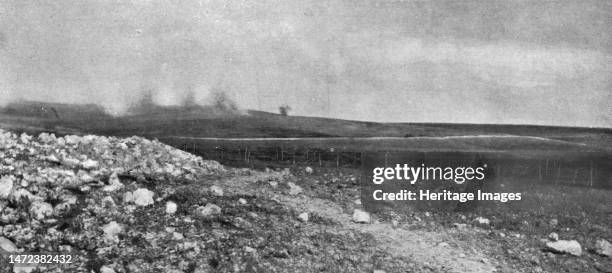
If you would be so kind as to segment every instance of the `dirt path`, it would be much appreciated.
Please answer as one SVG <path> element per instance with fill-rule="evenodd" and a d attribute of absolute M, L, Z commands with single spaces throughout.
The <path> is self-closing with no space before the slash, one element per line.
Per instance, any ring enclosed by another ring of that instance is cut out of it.
<path fill-rule="evenodd" d="M 357 224 L 352 221 L 352 216 L 345 212 L 338 204 L 331 201 L 302 194 L 292 196 L 283 193 L 279 190 L 275 190 L 266 182 L 260 181 L 268 181 L 267 174 L 263 173 L 257 173 L 252 176 L 238 177 L 222 181 L 221 185 L 234 195 L 253 195 L 273 199 L 299 212 L 311 212 L 325 218 L 331 219 L 340 224 L 331 232 L 340 232 L 353 230 L 371 234 L 376 240 L 380 248 L 398 257 L 404 257 L 435 272 L 492 272 L 496 270 L 494 261 L 465 242 L 454 240 L 450 233 L 408 230 L 400 228 L 393 228 L 391 224 L 385 223 Z"/>

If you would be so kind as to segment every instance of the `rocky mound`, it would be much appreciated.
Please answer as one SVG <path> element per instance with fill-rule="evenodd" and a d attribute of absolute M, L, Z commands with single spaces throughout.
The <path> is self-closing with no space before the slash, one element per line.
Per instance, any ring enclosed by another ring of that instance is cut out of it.
<path fill-rule="evenodd" d="M 214 161 L 209 161 L 158 142 L 137 137 L 121 138 L 93 136 L 72 136 L 58 137 L 44 133 L 36 137 L 0 131 L 0 272 L 58 272 L 133 273 L 165 272 L 178 273 L 234 272 L 401 272 L 417 267 L 409 258 L 396 255 L 381 248 L 373 235 L 350 221 L 350 215 L 337 208 L 317 205 L 323 201 L 310 197 L 311 190 L 298 185 L 305 185 L 289 169 L 260 171 L 226 168 Z M 52 263 L 16 266 L 10 263 L 10 254 L 41 254 L 72 255 L 71 264 Z"/>
<path fill-rule="evenodd" d="M 92 256 L 103 257 L 106 252 L 130 250 L 117 244 L 122 243 L 121 236 L 125 236 L 126 226 L 135 224 L 134 214 L 144 211 L 139 209 L 153 206 L 170 196 L 169 191 L 160 191 L 160 185 L 174 185 L 195 181 L 213 175 L 223 174 L 226 170 L 217 162 L 209 161 L 158 142 L 136 137 L 122 139 L 113 137 L 89 136 L 72 136 L 58 137 L 44 133 L 35 138 L 26 134 L 18 135 L 0 130 L 0 251 L 4 251 L 0 265 L 0 272 L 11 272 L 13 266 L 8 264 L 8 252 L 19 253 L 55 253 L 60 254 L 75 253 L 72 265 L 46 265 L 43 272 L 90 272 L 87 267 L 99 270 L 101 266 L 90 266 Z M 172 202 L 162 202 L 168 213 L 175 213 L 177 206 Z M 14 271 L 32 272 L 33 267 L 15 267 Z M 110 267 L 106 267 L 104 272 L 113 272 Z"/>

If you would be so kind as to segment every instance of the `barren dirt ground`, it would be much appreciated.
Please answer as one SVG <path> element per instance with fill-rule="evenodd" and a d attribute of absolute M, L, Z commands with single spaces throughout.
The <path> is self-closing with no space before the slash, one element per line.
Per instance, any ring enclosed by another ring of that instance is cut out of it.
<path fill-rule="evenodd" d="M 342 233 L 348 231 L 354 231 L 368 233 L 374 237 L 379 248 L 397 257 L 413 261 L 417 267 L 423 270 L 432 270 L 438 272 L 496 272 L 496 260 L 477 250 L 478 246 L 456 240 L 446 232 L 438 231 L 408 230 L 398 226 L 394 227 L 391 222 L 380 222 L 375 220 L 371 223 L 354 223 L 351 216 L 351 212 L 346 211 L 340 205 L 329 200 L 322 199 L 312 196 L 312 192 L 306 191 L 299 195 L 290 195 L 274 189 L 269 185 L 260 182 L 270 180 L 264 172 L 248 177 L 240 177 L 221 181 L 220 184 L 229 189 L 228 193 L 240 195 L 252 195 L 275 200 L 297 212 L 309 212 L 334 221 L 340 225 L 333 227 L 333 232 Z M 253 187 L 258 180 L 261 186 Z"/>

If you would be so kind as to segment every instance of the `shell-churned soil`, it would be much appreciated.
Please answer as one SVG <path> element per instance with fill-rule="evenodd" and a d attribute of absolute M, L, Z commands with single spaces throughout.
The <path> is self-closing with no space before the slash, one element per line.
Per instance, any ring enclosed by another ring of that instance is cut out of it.
<path fill-rule="evenodd" d="M 387 215 L 371 215 L 361 210 L 355 170 L 340 174 L 312 168 L 257 171 L 248 169 L 227 168 L 214 161 L 209 161 L 158 142 L 137 137 L 123 138 L 92 136 L 17 135 L 0 130 L 0 272 L 127 272 L 378 272 L 542 272 L 555 270 L 547 263 L 556 262 L 572 263 L 570 268 L 586 271 L 604 271 L 610 263 L 601 255 L 589 252 L 578 258 L 567 254 L 547 252 L 533 246 L 544 242 L 519 236 L 516 241 L 491 235 L 500 233 L 483 221 L 475 224 L 470 219 L 450 225 L 430 214 L 412 214 L 411 218 Z M 59 263 L 14 265 L 9 255 L 28 254 L 72 255 L 71 263 Z M 517 258 L 504 252 L 509 244 L 516 244 L 515 254 L 533 253 L 527 258 Z"/>

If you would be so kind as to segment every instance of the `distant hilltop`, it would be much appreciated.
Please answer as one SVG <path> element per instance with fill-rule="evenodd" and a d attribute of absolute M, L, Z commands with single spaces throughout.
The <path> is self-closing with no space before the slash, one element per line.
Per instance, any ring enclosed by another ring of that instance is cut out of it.
<path fill-rule="evenodd" d="M 195 104 L 178 106 L 163 106 L 144 101 L 130 108 L 125 115 L 116 116 L 106 113 L 102 107 L 94 104 L 72 104 L 29 101 L 16 102 L 0 108 L 0 127 L 16 131 L 37 134 L 41 132 L 52 132 L 59 135 L 70 134 L 93 134 L 123 136 L 136 135 L 157 138 L 169 136 L 227 138 L 326 138 L 343 137 L 356 138 L 389 137 L 411 138 L 422 137 L 495 136 L 525 136 L 602 147 L 612 147 L 612 129 L 608 128 L 563 127 L 553 126 L 484 124 L 420 123 L 381 123 L 316 117 L 294 116 L 251 110 L 241 110 L 221 98 L 218 103 L 203 106 Z"/>

